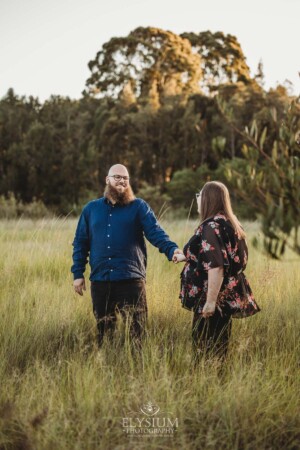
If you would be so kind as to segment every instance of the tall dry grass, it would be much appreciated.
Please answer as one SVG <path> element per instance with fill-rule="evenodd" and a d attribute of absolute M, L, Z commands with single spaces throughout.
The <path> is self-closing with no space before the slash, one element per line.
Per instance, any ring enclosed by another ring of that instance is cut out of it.
<path fill-rule="evenodd" d="M 251 318 L 233 321 L 233 332 L 228 360 L 221 373 L 213 362 L 202 362 L 195 368 L 191 362 L 191 313 L 182 309 L 178 299 L 180 267 L 169 263 L 154 247 L 149 247 L 147 286 L 149 313 L 147 332 L 142 354 L 138 357 L 132 352 L 121 322 L 113 341 L 107 340 L 101 352 L 95 346 L 95 322 L 93 318 L 89 290 L 82 298 L 73 294 L 70 270 L 72 243 L 76 220 L 41 220 L 37 222 L 22 219 L 18 221 L 0 221 L 0 294 L 1 298 L 0 355 L 1 396 L 0 401 L 0 449 L 187 449 L 296 449 L 300 446 L 299 419 L 299 289 L 300 285 L 299 258 L 292 254 L 287 254 L 282 262 L 270 260 L 251 247 L 247 274 L 262 312 Z M 141 404 L 151 400 L 178 420 L 178 428 L 173 437 L 127 437 L 123 430 L 122 419 L 131 411 L 139 411 Z M 192 233 L 195 223 L 190 222 L 163 223 L 173 240 L 182 245 Z M 249 235 L 259 234 L 257 224 L 247 224 Z"/>

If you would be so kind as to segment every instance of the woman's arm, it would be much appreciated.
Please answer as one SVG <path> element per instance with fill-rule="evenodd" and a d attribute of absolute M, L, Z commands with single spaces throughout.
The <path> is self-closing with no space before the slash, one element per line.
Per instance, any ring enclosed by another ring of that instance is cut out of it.
<path fill-rule="evenodd" d="M 216 305 L 217 298 L 223 281 L 224 272 L 223 267 L 216 267 L 208 270 L 208 284 L 207 299 L 202 312 L 203 317 L 206 318 L 211 316 L 214 314 Z"/>

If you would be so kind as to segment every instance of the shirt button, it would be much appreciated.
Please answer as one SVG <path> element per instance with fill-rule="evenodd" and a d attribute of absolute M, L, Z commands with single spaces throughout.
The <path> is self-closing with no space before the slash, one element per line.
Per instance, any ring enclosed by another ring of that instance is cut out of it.
<path fill-rule="evenodd" d="M 109 215 L 112 216 L 112 214 Z"/>
<path fill-rule="evenodd" d="M 107 237 L 110 237 L 110 235 L 107 235 Z"/>
<path fill-rule="evenodd" d="M 109 228 L 111 225 L 112 224 L 108 224 Z"/>
<path fill-rule="evenodd" d="M 109 270 L 112 272 L 113 270 L 114 269 Z"/>
<path fill-rule="evenodd" d="M 109 257 L 109 260 L 111 260 L 111 257 Z"/>
<path fill-rule="evenodd" d="M 106 247 L 109 248 L 110 248 L 110 246 Z"/>

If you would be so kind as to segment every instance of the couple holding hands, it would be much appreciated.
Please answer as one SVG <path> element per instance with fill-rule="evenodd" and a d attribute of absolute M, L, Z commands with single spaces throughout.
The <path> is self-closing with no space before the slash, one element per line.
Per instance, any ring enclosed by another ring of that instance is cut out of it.
<path fill-rule="evenodd" d="M 185 262 L 181 275 L 180 299 L 183 307 L 193 311 L 192 335 L 193 345 L 196 354 L 210 354 L 224 358 L 227 352 L 233 317 L 239 318 L 251 316 L 260 310 L 254 298 L 248 282 L 243 273 L 247 263 L 248 253 L 244 231 L 232 210 L 229 193 L 225 185 L 216 181 L 207 182 L 196 196 L 200 218 L 200 225 L 181 251 L 160 226 L 151 208 L 144 200 L 135 197 L 130 184 L 129 174 L 125 166 L 118 164 L 111 167 L 106 178 L 106 186 L 103 197 L 89 202 L 83 209 L 77 227 L 73 244 L 73 264 L 71 270 L 74 277 L 74 291 L 82 296 L 85 289 L 84 273 L 88 259 L 91 267 L 91 292 L 94 314 L 97 322 L 98 334 L 98 344 L 102 344 L 104 336 L 115 329 L 118 312 L 129 321 L 131 340 L 140 347 L 144 333 L 147 316 L 147 308 L 145 282 L 147 258 L 145 238 L 175 263 Z"/>

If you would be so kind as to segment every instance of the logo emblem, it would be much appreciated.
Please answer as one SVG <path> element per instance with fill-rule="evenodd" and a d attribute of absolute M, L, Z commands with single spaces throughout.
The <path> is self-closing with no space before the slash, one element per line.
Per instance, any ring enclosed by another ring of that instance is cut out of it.
<path fill-rule="evenodd" d="M 157 414 L 159 412 L 160 408 L 156 405 L 151 402 L 148 402 L 144 404 L 140 409 L 142 413 L 148 416 L 153 416 Z"/>

